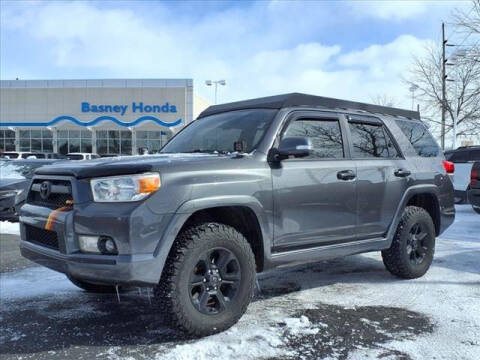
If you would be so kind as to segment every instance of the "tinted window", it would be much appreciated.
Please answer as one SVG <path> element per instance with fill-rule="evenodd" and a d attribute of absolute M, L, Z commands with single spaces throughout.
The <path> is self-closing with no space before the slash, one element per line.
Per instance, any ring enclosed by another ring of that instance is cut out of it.
<path fill-rule="evenodd" d="M 480 150 L 472 150 L 471 149 L 470 154 L 469 160 L 472 161 L 480 161 Z"/>
<path fill-rule="evenodd" d="M 361 123 L 349 123 L 352 138 L 353 148 L 353 158 L 394 158 L 400 156 L 388 135 L 385 131 L 382 125 L 377 125 Z"/>
<path fill-rule="evenodd" d="M 450 156 L 449 161 L 456 163 L 463 163 L 468 162 L 469 158 L 469 156 L 468 151 L 463 150 L 461 151 L 456 151 Z"/>
<path fill-rule="evenodd" d="M 283 136 L 284 137 L 293 137 L 298 136 L 310 138 L 313 146 L 313 158 L 344 158 L 343 144 L 340 127 L 338 120 L 322 120 L 302 119 L 290 123 Z"/>
<path fill-rule="evenodd" d="M 440 155 L 440 149 L 439 147 L 425 126 L 421 122 L 417 122 L 405 120 L 397 120 L 396 122 L 399 127 L 404 134 L 410 142 L 419 156 L 426 157 L 434 157 Z"/>

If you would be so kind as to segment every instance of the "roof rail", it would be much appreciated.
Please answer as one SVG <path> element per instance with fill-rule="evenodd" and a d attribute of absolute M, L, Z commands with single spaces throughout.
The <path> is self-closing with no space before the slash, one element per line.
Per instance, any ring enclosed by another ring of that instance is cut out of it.
<path fill-rule="evenodd" d="M 260 108 L 279 109 L 288 107 L 303 106 L 320 107 L 330 109 L 359 110 L 374 114 L 379 114 L 402 117 L 411 119 L 420 120 L 420 116 L 419 112 L 396 108 L 332 98 L 323 97 L 299 93 L 286 94 L 234 102 L 210 106 L 199 115 L 199 118 L 228 111 Z"/>

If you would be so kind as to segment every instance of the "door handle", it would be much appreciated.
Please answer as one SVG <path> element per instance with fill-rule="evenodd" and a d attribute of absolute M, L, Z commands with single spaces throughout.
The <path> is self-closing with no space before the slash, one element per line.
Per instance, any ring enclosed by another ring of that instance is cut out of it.
<path fill-rule="evenodd" d="M 398 177 L 406 177 L 412 174 L 411 173 L 409 170 L 402 169 L 398 169 L 394 171 L 394 175 Z"/>
<path fill-rule="evenodd" d="M 345 170 L 337 172 L 337 179 L 346 181 L 348 180 L 352 180 L 356 178 L 356 175 L 354 171 L 350 170 Z"/>

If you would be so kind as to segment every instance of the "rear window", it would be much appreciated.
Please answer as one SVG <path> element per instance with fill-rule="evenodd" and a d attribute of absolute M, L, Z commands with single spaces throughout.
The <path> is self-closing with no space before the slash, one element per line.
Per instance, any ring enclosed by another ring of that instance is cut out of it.
<path fill-rule="evenodd" d="M 469 160 L 472 161 L 480 161 L 480 149 L 472 150 L 470 151 L 470 155 Z"/>
<path fill-rule="evenodd" d="M 469 158 L 469 156 L 468 151 L 463 150 L 461 151 L 457 151 L 452 154 L 449 158 L 448 160 L 455 163 L 464 163 L 468 162 Z"/>
<path fill-rule="evenodd" d="M 401 130 L 410 142 L 414 148 L 417 154 L 422 157 L 435 157 L 440 155 L 440 149 L 436 142 L 428 130 L 423 123 L 406 120 L 396 120 L 397 125 L 399 126 Z"/>

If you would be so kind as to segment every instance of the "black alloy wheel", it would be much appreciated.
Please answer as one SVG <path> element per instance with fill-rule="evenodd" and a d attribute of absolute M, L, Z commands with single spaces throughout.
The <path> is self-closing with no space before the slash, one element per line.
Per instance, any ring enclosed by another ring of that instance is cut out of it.
<path fill-rule="evenodd" d="M 422 263 L 428 250 L 428 243 L 426 239 L 428 240 L 428 234 L 422 223 L 415 223 L 412 227 L 408 235 L 407 244 L 407 253 L 411 262 L 417 265 Z"/>
<path fill-rule="evenodd" d="M 238 290 L 241 279 L 240 267 L 237 257 L 229 250 L 225 248 L 215 248 L 207 251 L 200 256 L 197 263 L 192 271 L 190 279 L 190 299 L 197 310 L 204 314 L 217 314 L 227 309 L 236 295 Z"/>

